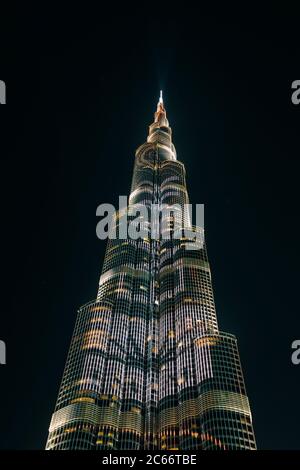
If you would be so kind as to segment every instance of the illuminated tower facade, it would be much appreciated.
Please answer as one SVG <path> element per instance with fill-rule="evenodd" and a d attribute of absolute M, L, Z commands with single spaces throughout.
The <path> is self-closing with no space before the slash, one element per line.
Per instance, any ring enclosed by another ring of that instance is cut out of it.
<path fill-rule="evenodd" d="M 219 331 L 214 301 L 210 269 L 202 228 L 191 226 L 188 215 L 184 211 L 183 225 L 198 235 L 196 250 L 188 249 L 188 238 L 175 236 L 176 210 L 165 221 L 158 217 L 156 237 L 151 234 L 151 219 L 140 222 L 148 235 L 138 239 L 108 239 L 107 247 L 96 300 L 85 304 L 79 310 L 55 409 L 50 425 L 46 449 L 130 449 L 203 450 L 256 449 L 250 408 L 246 392 L 236 339 L 233 335 Z M 136 152 L 129 204 L 125 209 L 131 221 L 129 208 L 141 205 L 150 210 L 153 204 L 182 207 L 188 202 L 184 164 L 178 161 L 162 97 L 160 96 L 153 122 L 150 126 L 147 140 Z M 118 234 L 124 215 L 119 210 L 114 222 Z M 165 229 L 169 229 L 169 237 L 162 236 Z"/>

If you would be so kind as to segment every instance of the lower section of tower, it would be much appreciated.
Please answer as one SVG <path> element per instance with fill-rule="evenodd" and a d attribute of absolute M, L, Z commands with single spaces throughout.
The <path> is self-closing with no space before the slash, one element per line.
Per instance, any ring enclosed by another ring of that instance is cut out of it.
<path fill-rule="evenodd" d="M 189 340 L 179 342 L 176 336 L 176 326 L 170 338 L 171 345 L 168 349 L 168 357 L 160 353 L 159 345 L 153 346 L 144 327 L 150 319 L 142 313 L 138 319 L 138 312 L 115 316 L 112 304 L 107 301 L 96 301 L 83 306 L 79 311 L 55 411 L 52 417 L 46 449 L 52 450 L 126 450 L 209 450 L 256 449 L 250 409 L 245 389 L 236 339 L 233 335 L 221 332 L 189 335 Z M 167 370 L 177 371 L 174 376 L 166 375 Z"/>

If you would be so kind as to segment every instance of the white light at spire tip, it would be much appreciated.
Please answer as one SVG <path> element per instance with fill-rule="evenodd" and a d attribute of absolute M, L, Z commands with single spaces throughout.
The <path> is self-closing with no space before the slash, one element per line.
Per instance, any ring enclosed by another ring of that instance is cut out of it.
<path fill-rule="evenodd" d="M 159 103 L 163 103 L 163 93 L 161 89 L 160 92 Z"/>

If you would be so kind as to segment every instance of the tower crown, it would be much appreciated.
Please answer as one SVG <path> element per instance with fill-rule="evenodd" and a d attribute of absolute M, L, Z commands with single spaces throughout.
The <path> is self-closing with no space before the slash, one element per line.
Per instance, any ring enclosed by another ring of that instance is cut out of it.
<path fill-rule="evenodd" d="M 166 116 L 166 111 L 164 106 L 162 90 L 160 90 L 160 95 L 159 100 L 157 104 L 157 109 L 154 115 L 154 123 L 158 123 L 159 125 L 159 127 L 169 127 L 169 123 Z"/>
<path fill-rule="evenodd" d="M 167 159 L 176 160 L 176 151 L 174 146 L 172 142 L 172 131 L 167 118 L 163 98 L 162 91 L 161 89 L 156 111 L 154 114 L 154 121 L 149 127 L 149 133 L 147 139 L 148 143 L 156 144 L 160 149 L 162 154 L 164 154 L 163 159 Z"/>

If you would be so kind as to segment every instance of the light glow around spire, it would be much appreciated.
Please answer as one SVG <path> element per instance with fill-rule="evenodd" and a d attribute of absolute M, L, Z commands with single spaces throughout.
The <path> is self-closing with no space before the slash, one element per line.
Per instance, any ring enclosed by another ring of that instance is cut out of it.
<path fill-rule="evenodd" d="M 159 103 L 163 104 L 163 93 L 161 89 L 160 92 Z"/>

